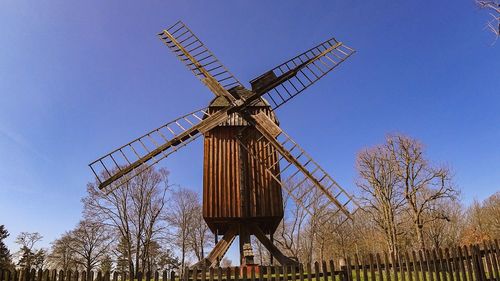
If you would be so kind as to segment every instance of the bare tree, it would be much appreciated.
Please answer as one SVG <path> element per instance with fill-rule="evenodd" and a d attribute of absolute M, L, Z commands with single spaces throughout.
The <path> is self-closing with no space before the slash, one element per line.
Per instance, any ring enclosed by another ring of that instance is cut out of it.
<path fill-rule="evenodd" d="M 48 256 L 48 261 L 52 268 L 59 268 L 65 271 L 70 270 L 68 269 L 78 270 L 79 265 L 76 261 L 76 257 L 74 252 L 71 247 L 71 243 L 73 242 L 73 237 L 71 232 L 65 232 L 61 237 L 55 240 L 51 243 L 52 245 L 50 253 Z"/>
<path fill-rule="evenodd" d="M 70 249 L 75 253 L 77 263 L 81 264 L 87 272 L 88 275 L 109 252 L 111 244 L 113 241 L 109 231 L 103 224 L 94 222 L 87 220 L 82 220 L 71 233 Z"/>
<path fill-rule="evenodd" d="M 496 41 L 500 35 L 500 1 L 496 0 L 491 1 L 481 0 L 475 0 L 476 4 L 481 8 L 486 10 L 489 11 L 491 18 L 487 23 L 487 28 L 494 34 L 496 39 L 494 40 Z"/>
<path fill-rule="evenodd" d="M 97 188 L 97 183 L 89 183 L 87 187 L 88 195 L 83 199 L 85 216 L 97 222 L 101 222 L 113 228 L 122 237 L 119 239 L 121 251 L 125 256 L 129 272 L 134 276 L 140 269 L 144 270 L 148 265 L 150 245 L 166 228 L 164 217 L 165 205 L 167 201 L 167 192 L 170 187 L 168 183 L 168 172 L 164 169 L 156 170 L 150 168 L 132 179 L 125 177 L 110 186 L 110 192 L 102 191 Z"/>
<path fill-rule="evenodd" d="M 357 161 L 357 166 L 359 177 L 357 184 L 361 191 L 361 196 L 360 200 L 364 207 L 364 209 L 370 216 L 384 235 L 387 246 L 389 252 L 397 255 L 398 249 L 398 238 L 400 234 L 399 226 L 401 225 L 400 216 L 404 208 L 404 198 L 402 193 L 398 188 L 399 179 L 398 174 L 398 167 L 393 155 L 387 149 L 383 144 L 370 149 L 365 150 L 358 154 Z"/>
<path fill-rule="evenodd" d="M 195 255 L 198 261 L 201 261 L 205 256 L 205 248 L 211 244 L 209 235 L 210 231 L 207 224 L 205 222 L 202 215 L 202 207 L 201 203 L 198 199 L 193 211 L 193 216 L 191 226 L 191 230 L 189 231 L 188 240 L 191 249 Z"/>
<path fill-rule="evenodd" d="M 284 203 L 285 215 L 275 234 L 275 241 L 278 247 L 285 253 L 300 260 L 304 259 L 304 255 L 301 250 L 302 250 L 301 244 L 303 239 L 309 239 L 305 237 L 304 229 L 306 228 L 308 221 L 308 214 L 303 206 L 301 206 L 292 200 L 291 194 L 287 193 L 284 197 Z M 300 185 L 295 188 L 299 189 L 298 193 L 302 192 L 299 190 L 305 190 L 310 186 Z M 286 184 L 292 185 L 291 181 L 286 181 Z M 288 186 L 287 190 L 291 190 L 292 186 Z"/>
<path fill-rule="evenodd" d="M 495 239 L 500 236 L 500 192 L 497 192 L 482 202 L 474 201 L 470 207 L 466 210 L 466 223 L 464 232 L 462 236 L 462 243 L 479 243 L 484 240 L 491 239 Z"/>
<path fill-rule="evenodd" d="M 199 212 L 199 198 L 197 193 L 185 188 L 180 188 L 173 192 L 172 204 L 168 216 L 168 220 L 176 229 L 174 234 L 175 238 L 175 244 L 180 248 L 181 258 L 181 269 L 182 271 L 186 264 L 186 256 L 190 246 L 189 239 L 192 234 L 193 229 L 192 225 L 197 212 Z"/>
<path fill-rule="evenodd" d="M 424 231 L 425 236 L 434 248 L 448 247 L 450 248 L 460 244 L 460 236 L 462 233 L 462 229 L 465 223 L 463 217 L 464 213 L 461 204 L 455 200 L 451 200 L 447 198 L 436 200 L 431 203 L 434 213 L 427 214 L 430 216 L 428 226 Z"/>
<path fill-rule="evenodd" d="M 18 263 L 21 267 L 29 269 L 37 265 L 43 264 L 45 256 L 45 252 L 41 249 L 35 249 L 35 245 L 43 239 L 43 236 L 36 232 L 31 233 L 29 232 L 21 232 L 16 238 L 15 242 L 21 246 L 21 248 L 18 254 L 20 257 Z"/>
<path fill-rule="evenodd" d="M 390 153 L 391 158 L 394 162 L 397 174 L 397 184 L 401 186 L 401 192 L 403 193 L 406 206 L 411 218 L 417 237 L 418 244 L 421 249 L 425 249 L 424 229 L 427 224 L 437 219 L 447 219 L 446 215 L 433 208 L 435 206 L 434 202 L 444 198 L 455 199 L 458 194 L 452 184 L 450 170 L 444 167 L 433 167 L 424 156 L 423 145 L 415 139 L 402 135 L 394 135 L 387 138 L 385 146 Z"/>

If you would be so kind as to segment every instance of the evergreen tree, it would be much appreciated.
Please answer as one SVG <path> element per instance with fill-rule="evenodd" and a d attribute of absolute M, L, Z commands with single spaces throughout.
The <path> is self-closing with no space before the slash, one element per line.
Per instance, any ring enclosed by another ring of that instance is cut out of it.
<path fill-rule="evenodd" d="M 128 253 L 126 242 L 124 238 L 120 236 L 120 239 L 114 251 L 116 256 L 116 270 L 119 272 L 126 272 L 129 270 Z"/>
<path fill-rule="evenodd" d="M 4 241 L 10 234 L 9 233 L 6 229 L 4 225 L 0 225 L 0 269 L 8 269 L 12 267 L 12 263 L 10 251 L 9 250 L 5 244 Z"/>
<path fill-rule="evenodd" d="M 104 272 L 102 273 L 111 272 L 113 269 L 113 261 L 110 255 L 108 254 L 106 254 L 100 261 L 100 271 Z"/>

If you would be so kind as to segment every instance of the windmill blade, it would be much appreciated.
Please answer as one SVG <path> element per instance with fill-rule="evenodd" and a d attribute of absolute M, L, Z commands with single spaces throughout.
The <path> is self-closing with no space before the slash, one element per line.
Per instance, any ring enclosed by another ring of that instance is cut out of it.
<path fill-rule="evenodd" d="M 250 81 L 253 90 L 259 97 L 264 96 L 271 104 L 273 110 L 282 105 L 294 97 L 313 84 L 343 62 L 356 51 L 333 38 L 332 38 L 281 64 L 257 78 Z"/>
<path fill-rule="evenodd" d="M 227 90 L 237 86 L 243 86 L 198 38 L 183 22 L 180 21 L 159 33 L 159 37 L 190 70 L 217 96 L 224 96 L 234 103 L 235 99 Z"/>
<path fill-rule="evenodd" d="M 151 131 L 140 137 L 107 154 L 91 163 L 89 165 L 93 172 L 99 182 L 99 188 L 102 189 L 121 178 L 127 175 L 126 181 L 131 179 L 174 152 L 196 139 L 202 134 L 216 126 L 227 119 L 229 107 L 209 115 L 207 108 L 192 112 Z"/>
<path fill-rule="evenodd" d="M 272 145 L 276 149 L 280 155 L 277 160 L 270 164 L 266 169 L 282 186 L 298 204 L 311 214 L 309 208 L 313 207 L 320 208 L 322 213 L 333 205 L 337 210 L 332 214 L 336 215 L 339 211 L 348 218 L 352 220 L 352 211 L 356 211 L 359 207 L 358 203 L 322 168 L 294 141 L 273 122 L 268 116 L 263 113 L 259 113 L 255 115 L 246 114 L 242 116 L 250 123 L 254 125 L 268 142 L 268 145 Z M 276 166 L 283 161 L 288 163 L 277 172 Z M 297 171 L 290 173 L 288 170 L 288 176 L 284 177 L 285 172 L 292 167 Z M 292 180 L 302 176 L 302 180 L 294 182 Z M 288 178 L 287 182 L 282 181 L 283 178 Z M 309 186 L 306 188 L 300 188 L 306 185 Z"/>

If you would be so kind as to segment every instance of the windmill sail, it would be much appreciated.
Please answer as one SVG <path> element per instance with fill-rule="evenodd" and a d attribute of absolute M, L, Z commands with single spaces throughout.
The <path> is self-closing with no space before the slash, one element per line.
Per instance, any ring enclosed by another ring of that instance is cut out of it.
<path fill-rule="evenodd" d="M 232 101 L 236 100 L 227 90 L 237 86 L 243 86 L 198 38 L 185 24 L 180 21 L 169 28 L 164 30 L 158 34 L 160 38 L 193 73 L 217 96 L 225 96 Z"/>
<path fill-rule="evenodd" d="M 282 187 L 292 198 L 295 202 L 306 210 L 309 214 L 312 207 L 319 209 L 319 213 L 327 213 L 329 218 L 336 216 L 340 212 L 346 219 L 351 217 L 354 212 L 356 212 L 359 206 L 352 196 L 347 193 L 339 184 L 292 139 L 264 114 L 257 114 L 252 116 L 245 116 L 246 119 L 253 123 L 258 130 L 262 133 L 262 137 L 267 139 L 269 145 L 273 145 L 280 155 L 276 161 L 266 168 L 266 171 L 272 175 L 274 179 L 280 183 Z M 288 164 L 282 165 L 280 171 L 277 173 L 275 167 L 284 161 Z M 335 208 L 331 209 L 332 203 Z M 255 155 L 260 154 L 257 151 Z"/>
<path fill-rule="evenodd" d="M 259 96 L 263 96 L 270 102 L 273 109 L 277 108 L 303 91 L 335 68 L 353 54 L 356 51 L 333 38 L 332 38 L 281 64 L 250 82 L 252 86 L 252 90 Z"/>
<path fill-rule="evenodd" d="M 126 175 L 128 175 L 127 180 L 129 180 L 174 152 L 196 139 L 203 133 L 211 129 L 227 119 L 227 110 L 222 110 L 210 115 L 206 109 L 202 109 L 190 113 L 153 130 L 96 160 L 89 165 L 93 172 L 99 182 L 99 188 L 102 189 Z"/>

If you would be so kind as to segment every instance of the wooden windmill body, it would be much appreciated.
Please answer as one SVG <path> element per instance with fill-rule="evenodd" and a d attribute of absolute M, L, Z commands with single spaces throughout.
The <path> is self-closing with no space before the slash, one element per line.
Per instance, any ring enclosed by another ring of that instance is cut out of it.
<path fill-rule="evenodd" d="M 270 173 L 266 173 L 266 168 L 278 159 L 278 152 L 262 138 L 260 132 L 243 119 L 234 113 L 228 120 L 204 134 L 203 190 L 203 216 L 212 232 L 224 235 L 232 223 L 253 223 L 258 225 L 265 234 L 273 234 L 283 217 L 283 203 L 281 187 L 277 181 L 273 179 Z M 274 113 L 270 109 L 268 104 L 262 100 L 258 100 L 248 109 L 251 114 L 262 112 L 277 123 Z M 210 105 L 208 110 L 213 113 L 228 105 L 224 99 L 216 98 Z M 254 159 L 246 150 L 262 151 L 258 159 Z M 274 169 L 279 170 L 279 164 Z"/>
<path fill-rule="evenodd" d="M 323 77 L 353 54 L 354 50 L 333 38 L 328 40 L 281 64 L 250 82 L 251 90 L 247 89 L 227 70 L 189 28 L 181 22 L 177 23 L 159 33 L 159 37 L 177 56 L 216 96 L 207 108 L 192 112 L 153 130 L 89 164 L 102 189 L 111 188 L 129 180 L 200 136 L 204 136 L 203 177 L 203 217 L 216 238 L 222 236 L 208 256 L 197 265 L 215 266 L 224 255 L 236 236 L 240 237 L 241 264 L 253 263 L 250 238 L 253 234 L 281 264 L 293 264 L 294 260 L 286 256 L 274 245 L 271 237 L 284 217 L 283 196 L 284 191 L 309 214 L 309 208 L 314 205 L 327 220 L 340 216 L 346 221 L 357 209 L 357 205 L 351 196 L 342 188 L 294 141 L 280 128 L 274 110 L 284 104 Z"/>

